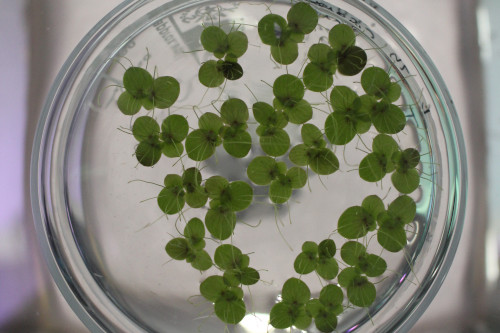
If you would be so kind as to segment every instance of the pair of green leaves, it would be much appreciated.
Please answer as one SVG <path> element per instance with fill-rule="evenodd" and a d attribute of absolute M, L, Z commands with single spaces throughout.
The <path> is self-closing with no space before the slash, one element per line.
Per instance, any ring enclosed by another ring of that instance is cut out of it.
<path fill-rule="evenodd" d="M 247 155 L 251 148 L 251 135 L 246 131 L 247 127 L 247 123 L 249 116 L 248 107 L 243 100 L 236 98 L 231 98 L 222 103 L 220 114 L 223 121 L 227 126 L 223 127 L 221 135 L 223 140 L 223 146 L 227 153 L 234 157 L 241 158 Z"/>
<path fill-rule="evenodd" d="M 274 305 L 270 313 L 270 324 L 277 329 L 285 329 L 294 326 L 300 329 L 305 329 L 309 327 L 312 321 L 311 315 L 306 311 L 306 307 L 311 295 L 309 288 L 304 282 L 296 278 L 290 278 L 283 284 L 281 296 L 282 301 Z"/>
<path fill-rule="evenodd" d="M 387 211 L 380 212 L 377 218 L 379 226 L 377 233 L 377 239 L 380 245 L 385 249 L 391 252 L 398 252 L 403 249 L 407 242 L 406 232 L 404 228 L 406 224 L 410 223 L 414 220 L 416 212 L 416 205 L 413 199 L 405 195 L 401 195 L 389 204 Z"/>
<path fill-rule="evenodd" d="M 336 285 L 330 284 L 325 286 L 324 286 L 320 292 L 319 298 L 314 298 L 309 300 L 306 305 L 306 311 L 310 316 L 314 318 L 316 328 L 321 332 L 325 332 L 326 333 L 334 331 L 337 325 L 337 316 L 343 312 L 343 305 L 342 305 L 344 297 L 342 289 Z"/>
<path fill-rule="evenodd" d="M 287 165 L 283 162 L 278 162 L 274 159 L 268 156 L 256 156 L 250 163 L 247 169 L 247 175 L 251 181 L 258 185 L 270 185 L 269 190 L 269 196 L 271 201 L 278 204 L 284 203 L 288 201 L 292 194 L 293 189 L 303 188 L 307 181 L 307 173 L 301 168 L 297 167 L 293 167 L 287 170 Z"/>
<path fill-rule="evenodd" d="M 195 161 L 202 161 L 207 159 L 215 153 L 216 147 L 222 143 L 220 136 L 220 131 L 223 126 L 223 120 L 217 115 L 211 112 L 207 112 L 200 116 L 198 122 L 199 129 L 193 131 L 188 134 L 185 142 L 187 155 L 191 159 Z"/>
<path fill-rule="evenodd" d="M 392 161 L 395 166 L 395 172 L 392 174 L 391 179 L 394 186 L 399 192 L 408 194 L 416 190 L 420 183 L 420 175 L 416 168 L 416 167 L 420 161 L 420 154 L 416 149 L 408 148 L 402 151 L 395 151 L 392 156 Z"/>
<path fill-rule="evenodd" d="M 161 131 L 158 123 L 152 117 L 144 116 L 137 118 L 134 123 L 132 129 L 132 133 L 139 143 L 136 149 L 136 157 L 141 164 L 145 166 L 151 166 L 157 163 L 161 157 L 162 153 L 168 157 L 180 157 L 184 149 L 182 142 L 186 136 L 188 131 L 188 125 L 187 121 L 183 116 L 177 115 L 170 115 L 162 121 Z"/>
<path fill-rule="evenodd" d="M 210 60 L 202 64 L 199 70 L 198 76 L 201 83 L 207 87 L 217 87 L 221 85 L 225 79 L 232 80 L 236 80 L 242 77 L 243 73 L 242 67 L 238 64 L 237 59 L 245 53 L 248 47 L 248 39 L 245 33 L 238 31 L 232 31 L 227 35 L 220 27 L 210 26 L 204 29 L 200 37 L 201 43 L 205 50 L 213 53 L 218 60 Z"/>
<path fill-rule="evenodd" d="M 316 173 L 320 175 L 326 175 L 331 174 L 338 170 L 339 166 L 339 162 L 336 156 L 330 149 L 326 148 L 326 142 L 323 138 L 323 134 L 321 132 L 315 125 L 309 124 L 304 124 L 301 129 L 301 135 L 304 143 L 296 146 L 291 149 L 289 156 L 290 161 L 295 164 L 301 166 L 308 166 Z"/>
<path fill-rule="evenodd" d="M 177 213 L 181 211 L 186 203 L 193 208 L 199 208 L 204 206 L 208 198 L 208 194 L 201 185 L 202 179 L 201 173 L 198 169 L 193 167 L 185 170 L 182 177 L 175 174 L 169 174 L 165 177 L 164 182 L 165 187 L 160 192 L 157 201 L 160 208 L 164 213 L 169 215 Z"/>
<path fill-rule="evenodd" d="M 259 142 L 262 149 L 267 155 L 277 157 L 285 154 L 288 150 L 290 146 L 290 138 L 287 132 L 283 129 L 288 123 L 288 118 L 282 111 L 276 110 L 270 105 L 264 102 L 257 102 L 253 104 L 253 113 L 256 120 L 260 125 L 257 127 L 256 132 L 259 136 Z"/>
<path fill-rule="evenodd" d="M 326 280 L 332 280 L 337 276 L 339 268 L 338 264 L 334 258 L 336 250 L 336 246 L 334 241 L 330 239 L 326 239 L 319 243 L 319 245 L 311 241 L 304 242 L 302 246 L 302 251 L 296 258 L 294 262 L 294 268 L 297 273 L 302 274 L 308 274 L 314 271 L 320 276 Z"/>
<path fill-rule="evenodd" d="M 385 272 L 387 268 L 387 264 L 383 258 L 374 254 L 368 254 L 364 245 L 356 241 L 349 241 L 344 244 L 341 249 L 341 257 L 345 263 L 353 267 L 355 267 L 362 273 L 370 277 L 376 277 L 381 275 Z"/>
<path fill-rule="evenodd" d="M 230 244 L 221 244 L 216 250 L 214 256 L 215 264 L 224 271 L 223 277 L 226 284 L 234 287 L 242 285 L 252 285 L 258 282 L 260 278 L 258 271 L 253 268 L 249 267 L 249 263 L 250 259 L 248 255 L 242 253 L 240 249 Z"/>
<path fill-rule="evenodd" d="M 370 195 L 365 198 L 360 206 L 353 206 L 346 209 L 341 215 L 338 221 L 338 230 L 339 234 L 348 239 L 357 239 L 365 236 L 370 231 L 374 231 L 377 226 L 376 222 L 379 214 L 385 210 L 383 202 L 377 195 Z"/>
<path fill-rule="evenodd" d="M 364 274 L 356 267 L 347 267 L 340 272 L 338 277 L 338 281 L 341 286 L 347 289 L 347 297 L 350 303 L 356 306 L 363 307 L 367 307 L 371 305 L 375 300 L 376 296 L 376 289 L 373 283 L 372 284 Z"/>
<path fill-rule="evenodd" d="M 325 44 L 318 43 L 313 45 L 310 47 L 307 55 L 310 61 L 304 69 L 303 78 L 304 84 L 310 91 L 320 92 L 324 91 L 331 87 L 333 83 L 333 75 L 335 74 L 337 66 L 337 60 L 336 55 L 332 48 Z"/>
<path fill-rule="evenodd" d="M 243 76 L 243 68 L 236 61 L 222 60 L 209 60 L 201 65 L 198 74 L 199 81 L 205 86 L 209 88 L 219 87 L 223 83 L 225 79 L 232 80 L 237 80 Z"/>
<path fill-rule="evenodd" d="M 288 12 L 286 21 L 282 16 L 274 14 L 268 14 L 261 19 L 258 24 L 258 33 L 263 43 L 271 46 L 271 54 L 274 60 L 279 63 L 285 65 L 293 63 L 298 58 L 298 43 L 302 42 L 305 34 L 309 34 L 316 28 L 318 21 L 318 14 L 310 5 L 303 2 L 300 2 L 293 5 Z"/>
<path fill-rule="evenodd" d="M 165 109 L 174 104 L 178 97 L 180 92 L 179 82 L 175 78 L 168 76 L 164 76 L 154 79 L 148 71 L 139 67 L 129 67 L 125 72 L 123 78 L 123 83 L 125 90 L 119 97 L 117 101 L 117 105 L 120 111 L 126 115 L 134 115 L 143 107 L 148 110 L 155 108 Z"/>
<path fill-rule="evenodd" d="M 360 163 L 359 168 L 359 174 L 362 179 L 369 182 L 375 182 L 379 181 L 388 173 L 394 171 L 395 167 L 392 158 L 393 154 L 399 150 L 399 147 L 397 143 L 390 135 L 380 134 L 373 139 L 372 146 L 372 153 L 367 154 Z"/>
<path fill-rule="evenodd" d="M 243 299 L 244 294 L 242 289 L 237 286 L 232 286 L 226 282 L 226 280 L 221 276 L 213 275 L 205 279 L 200 285 L 200 293 L 208 300 L 214 303 L 214 309 L 215 313 L 220 320 L 228 324 L 237 324 L 243 319 L 246 313 L 246 308 Z"/>
<path fill-rule="evenodd" d="M 384 134 L 379 134 L 374 139 L 372 145 L 372 153 L 367 154 L 362 160 L 359 167 L 359 174 L 362 179 L 371 182 L 376 182 L 381 180 L 386 174 L 394 171 L 391 177 L 392 182 L 394 186 L 399 192 L 407 194 L 413 192 L 420 185 L 420 176 L 416 168 L 420 160 L 420 154 L 416 149 L 410 148 L 404 150 L 400 150 L 398 145 L 392 137 Z"/>
<path fill-rule="evenodd" d="M 251 203 L 253 199 L 253 191 L 250 185 L 243 181 L 235 181 L 231 183 L 221 176 L 214 176 L 207 179 L 205 183 L 205 188 L 210 199 L 210 207 L 205 217 L 205 225 L 214 238 L 224 240 L 230 237 L 234 230 L 236 223 L 236 216 L 235 212 L 246 209 Z"/>
<path fill-rule="evenodd" d="M 351 141 L 357 134 L 362 134 L 368 131 L 371 126 L 371 120 L 367 110 L 363 107 L 362 100 L 351 88 L 344 86 L 335 86 L 330 93 L 330 102 L 334 111 L 327 118 L 325 122 L 325 134 L 331 143 L 337 145 L 344 145 Z"/>
<path fill-rule="evenodd" d="M 184 237 L 175 238 L 169 241 L 165 247 L 166 252 L 172 259 L 179 260 L 185 260 L 192 265 L 192 267 L 201 271 L 207 270 L 213 265 L 209 254 L 204 250 L 205 244 L 204 238 L 205 236 L 205 228 L 202 221 L 197 218 L 192 218 L 187 224 L 184 230 Z"/>
<path fill-rule="evenodd" d="M 329 32 L 329 43 L 335 53 L 335 57 L 337 62 L 337 69 L 342 75 L 353 76 L 361 72 L 366 65 L 367 61 L 367 56 L 365 51 L 359 47 L 355 46 L 356 36 L 352 28 L 345 24 L 336 24 Z"/>
<path fill-rule="evenodd" d="M 290 74 L 285 74 L 278 77 L 273 84 L 273 92 L 275 97 L 273 101 L 273 105 L 276 110 L 281 111 L 285 114 L 290 122 L 296 124 L 302 124 L 310 120 L 313 114 L 312 107 L 307 101 L 303 99 L 305 92 L 303 82 L 297 77 Z"/>

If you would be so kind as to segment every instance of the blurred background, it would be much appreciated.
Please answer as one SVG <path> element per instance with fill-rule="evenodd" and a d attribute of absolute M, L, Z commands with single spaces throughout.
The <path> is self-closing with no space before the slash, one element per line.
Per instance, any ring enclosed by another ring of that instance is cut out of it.
<path fill-rule="evenodd" d="M 499 280 L 500 226 L 500 177 L 497 169 L 500 164 L 500 93 L 497 82 L 500 75 L 500 2 L 495 0 L 377 0 L 383 7 L 405 25 L 426 50 L 444 78 L 458 111 L 465 138 L 468 157 L 469 183 L 467 212 L 461 243 L 452 266 L 437 296 L 411 332 L 500 332 L 500 289 Z M 61 296 L 48 271 L 37 244 L 29 198 L 29 163 L 33 138 L 41 108 L 49 89 L 64 61 L 83 36 L 109 11 L 118 4 L 119 0 L 0 0 L 0 124 L 1 159 L 0 186 L 0 332 L 87 332 Z"/>

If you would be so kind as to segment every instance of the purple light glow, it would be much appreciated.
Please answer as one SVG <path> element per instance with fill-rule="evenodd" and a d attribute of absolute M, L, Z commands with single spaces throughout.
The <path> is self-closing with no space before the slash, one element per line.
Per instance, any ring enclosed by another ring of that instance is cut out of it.
<path fill-rule="evenodd" d="M 399 281 L 400 284 L 404 281 L 407 275 L 408 274 L 404 274 Z"/>
<path fill-rule="evenodd" d="M 359 327 L 359 325 L 356 325 L 347 330 L 348 333 L 353 331 Z"/>

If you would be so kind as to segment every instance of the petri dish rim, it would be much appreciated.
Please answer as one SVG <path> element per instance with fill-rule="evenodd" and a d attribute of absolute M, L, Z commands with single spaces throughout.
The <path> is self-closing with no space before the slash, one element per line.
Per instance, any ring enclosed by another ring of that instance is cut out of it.
<path fill-rule="evenodd" d="M 49 220 L 51 212 L 43 208 L 50 207 L 50 196 L 46 195 L 50 183 L 50 172 L 47 172 L 46 163 L 53 148 L 49 139 L 54 135 L 55 127 L 51 125 L 58 112 L 59 102 L 67 97 L 67 87 L 74 83 L 76 75 L 80 68 L 80 62 L 91 54 L 101 37 L 119 21 L 149 1 L 127 1 L 121 4 L 100 21 L 84 38 L 77 46 L 64 65 L 55 81 L 43 110 L 35 137 L 31 166 L 31 196 L 37 234 L 52 275 L 67 301 L 87 327 L 92 331 L 104 331 L 110 322 L 104 319 L 100 309 L 93 309 L 91 305 L 85 303 L 85 297 L 79 294 L 77 286 L 73 285 L 71 275 L 60 262 L 59 258 L 64 256 L 53 235 Z M 453 109 L 453 104 L 443 81 L 429 57 L 418 43 L 400 23 L 381 7 L 371 0 L 361 1 L 343 0 L 347 3 L 361 10 L 370 12 L 372 16 L 378 19 L 378 23 L 394 33 L 400 46 L 407 51 L 421 67 L 417 67 L 420 75 L 426 76 L 427 88 L 434 93 L 431 97 L 434 103 L 443 105 L 438 110 L 444 113 L 440 116 L 445 120 L 444 134 L 448 142 L 454 142 L 455 146 L 448 150 L 448 158 L 457 169 L 450 170 L 450 190 L 454 195 L 449 198 L 452 202 L 448 206 L 448 235 L 441 245 L 442 249 L 440 257 L 436 258 L 431 273 L 432 279 L 426 280 L 424 291 L 400 317 L 384 326 L 382 331 L 404 331 L 409 329 L 417 320 L 431 301 L 442 283 L 451 264 L 460 238 L 464 215 L 467 189 L 466 162 L 463 138 L 457 116 Z M 133 323 L 128 324 L 138 329 Z"/>

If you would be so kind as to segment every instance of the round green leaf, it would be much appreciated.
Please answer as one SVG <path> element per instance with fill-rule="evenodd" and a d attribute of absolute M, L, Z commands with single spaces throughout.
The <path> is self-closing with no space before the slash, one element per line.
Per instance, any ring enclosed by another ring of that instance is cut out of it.
<path fill-rule="evenodd" d="M 241 211 L 249 207 L 252 201 L 253 197 L 253 191 L 251 186 L 247 183 L 243 181 L 234 181 L 229 184 L 230 198 L 229 204 L 229 208 L 234 211 Z"/>
<path fill-rule="evenodd" d="M 171 143 L 164 143 L 162 146 L 162 153 L 166 156 L 171 158 L 180 157 L 184 151 L 184 147 L 182 143 L 179 143 L 173 142 Z"/>
<path fill-rule="evenodd" d="M 358 266 L 362 272 L 366 274 L 369 277 L 376 277 L 381 275 L 385 272 L 387 268 L 387 264 L 385 260 L 379 256 L 372 254 L 368 254 L 359 260 Z"/>
<path fill-rule="evenodd" d="M 229 80 L 237 80 L 243 76 L 243 68 L 237 62 L 233 61 L 228 61 L 226 60 L 220 64 L 220 69 L 224 77 Z"/>
<path fill-rule="evenodd" d="M 274 327 L 278 329 L 285 329 L 293 325 L 294 317 L 294 312 L 291 305 L 283 303 L 276 303 L 272 308 L 270 314 L 270 324 Z"/>
<path fill-rule="evenodd" d="M 157 199 L 158 205 L 163 212 L 170 215 L 177 213 L 183 209 L 185 202 L 184 195 L 185 195 L 184 191 L 180 190 L 176 187 L 168 187 L 162 189 Z"/>
<path fill-rule="evenodd" d="M 160 127 L 156 121 L 156 120 L 151 117 L 147 116 L 141 116 L 135 120 L 132 129 L 132 133 L 137 141 L 141 142 L 146 141 L 151 142 L 155 142 L 159 135 L 160 131 Z"/>
<path fill-rule="evenodd" d="M 278 15 L 274 14 L 268 14 L 261 19 L 258 24 L 258 33 L 263 43 L 269 45 L 277 45 L 281 41 L 284 36 L 287 29 L 287 24 L 286 20 L 282 17 Z"/>
<path fill-rule="evenodd" d="M 224 82 L 225 78 L 216 60 L 209 60 L 201 65 L 198 74 L 199 81 L 205 86 L 211 88 L 220 86 Z"/>
<path fill-rule="evenodd" d="M 162 153 L 162 144 L 159 142 L 152 142 L 144 141 L 140 142 L 136 148 L 135 154 L 137 159 L 139 163 L 145 166 L 152 166 L 158 162 L 161 157 Z"/>
<path fill-rule="evenodd" d="M 338 226 L 338 232 L 344 237 L 348 239 L 356 239 L 365 236 L 369 231 L 375 229 L 376 223 L 372 216 L 361 207 L 359 206 L 354 206 L 350 207 L 343 212 L 339 219 Z"/>
<path fill-rule="evenodd" d="M 210 198 L 215 199 L 215 198 L 219 198 L 223 190 L 229 186 L 229 182 L 223 177 L 219 176 L 213 176 L 209 178 L 208 178 L 205 183 L 205 189 L 207 192 Z"/>
<path fill-rule="evenodd" d="M 266 156 L 257 156 L 252 160 L 248 166 L 247 170 L 247 174 L 250 180 L 254 183 L 258 185 L 267 185 L 274 179 L 278 176 L 279 172 L 277 168 L 276 162 L 273 158 Z"/>
<path fill-rule="evenodd" d="M 117 105 L 120 111 L 124 114 L 129 116 L 134 115 L 139 112 L 140 109 L 142 105 L 140 100 L 133 97 L 128 91 L 123 91 L 125 92 L 121 93 L 117 101 Z"/>
<path fill-rule="evenodd" d="M 308 274 L 312 272 L 316 269 L 317 263 L 318 261 L 316 255 L 311 253 L 307 253 L 301 252 L 296 258 L 294 262 L 294 267 L 295 271 L 299 274 Z"/>
<path fill-rule="evenodd" d="M 347 288 L 347 296 L 349 300 L 353 305 L 361 307 L 367 307 L 371 305 L 375 301 L 376 295 L 376 289 L 373 283 L 369 282 L 366 277 L 362 276 L 358 276 L 353 279 L 350 284 Z"/>
<path fill-rule="evenodd" d="M 312 254 L 317 255 L 318 251 L 318 246 L 315 242 L 311 241 L 305 241 L 301 247 L 303 252 Z"/>
<path fill-rule="evenodd" d="M 386 167 L 387 161 L 384 157 L 376 153 L 370 153 L 363 158 L 359 166 L 359 174 L 362 179 L 369 182 L 376 182 L 381 180 L 385 176 L 386 172 Z"/>
<path fill-rule="evenodd" d="M 293 75 L 289 74 L 285 74 L 278 77 L 274 82 L 273 87 L 273 91 L 274 95 L 284 106 L 291 107 L 300 100 L 304 97 L 304 87 L 302 81 L 297 77 Z"/>
<path fill-rule="evenodd" d="M 274 60 L 278 63 L 284 65 L 288 65 L 293 63 L 297 59 L 298 55 L 298 46 L 296 42 L 289 40 L 285 40 L 287 41 L 282 42 L 277 45 L 271 45 L 271 54 Z"/>
<path fill-rule="evenodd" d="M 173 142 L 179 142 L 183 141 L 186 137 L 189 130 L 189 126 L 186 118 L 180 115 L 174 115 L 170 115 L 163 120 L 161 127 L 161 136 L 164 141 L 168 143 Z"/>
<path fill-rule="evenodd" d="M 218 137 L 209 131 L 199 129 L 193 131 L 187 136 L 185 144 L 188 157 L 195 161 L 202 161 L 207 159 L 215 153 L 216 143 Z"/>
<path fill-rule="evenodd" d="M 248 46 L 248 39 L 246 35 L 246 34 L 241 31 L 233 31 L 228 34 L 228 46 L 227 54 L 232 58 L 238 58 L 242 56 L 247 50 Z"/>
<path fill-rule="evenodd" d="M 403 193 L 408 194 L 416 190 L 420 183 L 420 175 L 416 169 L 410 169 L 406 171 L 396 171 L 392 174 L 391 179 L 394 186 L 399 192 Z"/>
<path fill-rule="evenodd" d="M 385 70 L 381 68 L 377 67 L 369 67 L 364 70 L 361 76 L 361 84 L 363 88 L 366 93 L 380 99 L 386 96 L 389 92 L 390 87 L 391 83 L 389 76 Z"/>
<path fill-rule="evenodd" d="M 321 257 L 323 258 L 319 258 L 316 270 L 319 276 L 326 280 L 331 280 L 335 278 L 337 276 L 339 268 L 337 261 L 333 258 Z"/>
<path fill-rule="evenodd" d="M 403 224 L 411 223 L 414 219 L 416 214 L 416 204 L 414 200 L 410 197 L 405 195 L 402 195 L 395 199 L 388 207 L 388 212 L 391 216 L 391 217 L 395 218 L 398 223 Z"/>
<path fill-rule="evenodd" d="M 292 188 L 291 184 L 282 182 L 282 181 L 278 179 L 272 181 L 269 190 L 269 196 L 271 201 L 277 204 L 281 204 L 287 202 L 291 196 L 292 192 Z"/>
<path fill-rule="evenodd" d="M 332 90 L 330 94 L 330 101 L 333 109 L 337 112 L 347 113 L 351 113 L 361 107 L 361 101 L 358 95 L 353 90 L 346 86 L 335 86 Z"/>
<path fill-rule="evenodd" d="M 323 138 L 323 135 L 319 128 L 312 124 L 304 124 L 301 129 L 301 136 L 305 145 L 312 147 L 323 148 L 325 144 L 325 142 Z"/>
<path fill-rule="evenodd" d="M 221 296 L 221 295 L 228 287 L 224 282 L 223 277 L 215 275 L 206 278 L 200 285 L 200 293 L 208 300 L 212 302 L 216 302 Z"/>
<path fill-rule="evenodd" d="M 366 254 L 366 250 L 365 246 L 358 242 L 354 241 L 349 241 L 344 244 L 341 249 L 341 257 L 343 261 L 347 264 L 351 266 L 355 266 L 358 265 L 359 260 Z"/>
<path fill-rule="evenodd" d="M 252 285 L 257 283 L 260 279 L 260 275 L 256 269 L 250 267 L 246 267 L 242 269 L 241 270 L 241 283 L 244 285 Z"/>
<path fill-rule="evenodd" d="M 318 246 L 319 256 L 322 257 L 331 258 L 335 255 L 336 251 L 336 246 L 335 242 L 331 239 L 326 239 L 322 241 L 321 241 Z"/>
<path fill-rule="evenodd" d="M 290 179 L 292 188 L 294 189 L 301 188 L 307 183 L 307 175 L 306 171 L 301 168 L 297 167 L 292 167 L 287 171 L 286 176 Z"/>
<path fill-rule="evenodd" d="M 164 179 L 164 184 L 166 188 L 178 187 L 177 188 L 177 190 L 180 190 L 182 188 L 183 184 L 182 177 L 176 174 L 167 174 Z"/>
<path fill-rule="evenodd" d="M 151 98 L 156 108 L 163 109 L 168 108 L 174 104 L 178 97 L 180 93 L 180 87 L 179 83 L 175 78 L 168 76 L 163 76 L 155 79 L 153 85 L 153 90 Z"/>
<path fill-rule="evenodd" d="M 354 279 L 355 278 L 360 276 L 360 273 L 358 269 L 354 267 L 347 267 L 340 272 L 338 276 L 338 281 L 341 286 L 345 288 L 349 286 Z"/>
<path fill-rule="evenodd" d="M 305 304 L 309 299 L 311 295 L 308 286 L 302 281 L 296 278 L 289 278 L 284 284 L 282 290 L 282 297 L 284 302 L 291 304 L 296 303 L 301 304 Z"/>
<path fill-rule="evenodd" d="M 379 214 L 385 210 L 385 207 L 383 201 L 376 195 L 371 195 L 366 197 L 363 201 L 361 206 L 376 220 Z"/>
<path fill-rule="evenodd" d="M 288 25 L 290 29 L 294 32 L 298 32 L 304 34 L 308 34 L 312 32 L 316 27 L 318 22 L 318 14 L 308 3 L 300 2 L 293 5 L 288 12 L 287 17 Z"/>
<path fill-rule="evenodd" d="M 356 128 L 356 124 L 349 115 L 339 112 L 333 112 L 326 118 L 325 123 L 325 134 L 328 139 L 332 144 L 339 145 L 345 145 L 353 139 L 357 132 Z"/>
<path fill-rule="evenodd" d="M 405 127 L 406 123 L 406 118 L 402 110 L 398 106 L 384 102 L 380 102 L 376 104 L 375 110 L 371 114 L 372 121 L 374 125 L 378 132 L 382 133 L 391 134 L 395 134 L 401 131 Z"/>
<path fill-rule="evenodd" d="M 326 64 L 330 62 L 330 61 L 332 50 L 329 46 L 325 44 L 317 43 L 318 44 L 314 44 L 309 48 L 307 56 L 311 62 L 311 63 L 322 64 Z"/>
<path fill-rule="evenodd" d="M 188 221 L 188 222 L 185 228 L 184 229 L 184 236 L 189 239 L 194 243 L 204 238 L 205 236 L 205 228 L 203 222 L 198 218 L 193 218 Z"/>
<path fill-rule="evenodd" d="M 246 156 L 250 150 L 252 142 L 250 134 L 244 130 L 234 130 L 230 128 L 224 133 L 223 140 L 223 146 L 227 153 L 234 157 L 238 158 L 242 158 Z"/>
<path fill-rule="evenodd" d="M 209 255 L 206 251 L 202 250 L 203 251 L 198 251 L 194 253 L 194 257 L 192 261 L 191 262 L 191 266 L 196 269 L 201 271 L 205 271 L 212 267 L 212 261 Z"/>
<path fill-rule="evenodd" d="M 185 200 L 188 205 L 193 208 L 198 208 L 203 207 L 206 203 L 208 199 L 208 195 L 202 186 L 196 186 L 192 192 L 186 192 Z"/>
<path fill-rule="evenodd" d="M 221 117 L 223 121 L 227 124 L 231 126 L 235 126 L 246 123 L 248 121 L 249 117 L 248 107 L 243 100 L 236 98 L 230 98 L 223 103 L 221 107 Z"/>
<path fill-rule="evenodd" d="M 329 42 L 333 49 L 341 51 L 350 48 L 354 46 L 356 37 L 354 32 L 352 28 L 345 24 L 336 24 L 329 32 Z"/>
<path fill-rule="evenodd" d="M 309 148 L 304 144 L 300 144 L 296 146 L 295 146 L 290 150 L 289 157 L 290 161 L 295 164 L 301 166 L 306 166 L 309 162 L 308 154 Z"/>
<path fill-rule="evenodd" d="M 304 70 L 303 77 L 304 84 L 306 87 L 308 89 L 315 92 L 320 92 L 325 91 L 331 87 L 333 83 L 333 75 L 327 70 L 322 66 L 316 63 L 310 62 L 312 63 L 307 64 Z"/>
<path fill-rule="evenodd" d="M 257 102 L 253 104 L 253 111 L 254 117 L 260 124 L 265 125 L 265 126 L 274 125 L 275 110 L 272 106 L 264 102 Z"/>
<path fill-rule="evenodd" d="M 315 325 L 317 329 L 321 332 L 329 333 L 334 331 L 337 326 L 337 318 L 335 314 L 325 311 L 320 311 L 318 315 L 315 319 Z"/>
<path fill-rule="evenodd" d="M 230 300 L 220 299 L 216 301 L 214 307 L 215 313 L 219 319 L 228 324 L 236 324 L 240 322 L 244 317 L 246 313 L 246 309 L 245 304 L 242 299 L 234 299 Z"/>
<path fill-rule="evenodd" d="M 236 222 L 236 217 L 235 213 L 231 210 L 222 206 L 217 207 L 209 209 L 205 217 L 205 223 L 207 230 L 211 233 L 213 237 L 220 240 L 224 240 L 230 237 L 234 230 Z"/>
<path fill-rule="evenodd" d="M 349 76 L 353 76 L 361 72 L 366 65 L 367 61 L 367 57 L 366 52 L 362 49 L 356 46 L 353 46 L 338 55 L 338 72 L 344 75 Z"/>
<path fill-rule="evenodd" d="M 387 227 L 381 226 L 377 233 L 377 239 L 380 245 L 385 249 L 391 252 L 398 252 L 403 249 L 407 242 L 406 235 L 405 231 L 404 231 L 403 227 Z"/>
<path fill-rule="evenodd" d="M 336 285 L 332 284 L 328 284 L 321 289 L 320 293 L 319 300 L 326 308 L 330 310 L 334 309 L 337 305 L 341 305 L 343 301 L 344 297 L 342 289 Z"/>
<path fill-rule="evenodd" d="M 312 119 L 313 112 L 312 107 L 306 100 L 302 99 L 296 103 L 291 107 L 285 107 L 285 113 L 288 117 L 289 121 L 294 124 L 302 124 Z"/>
<path fill-rule="evenodd" d="M 153 89 L 153 78 L 150 73 L 146 70 L 142 68 L 138 67 L 129 67 L 125 72 L 123 78 L 123 84 L 127 92 L 129 92 L 134 98 L 139 99 L 150 96 Z"/>
<path fill-rule="evenodd" d="M 204 29 L 201 34 L 200 39 L 202 45 L 205 50 L 216 54 L 220 53 L 225 54 L 228 48 L 228 37 L 226 33 L 220 28 L 216 26 L 209 26 Z"/>
<path fill-rule="evenodd" d="M 287 152 L 290 146 L 290 139 L 287 132 L 279 128 L 267 128 L 264 132 L 260 137 L 260 144 L 263 151 L 270 156 L 275 156 L 275 157 L 283 155 Z"/>
<path fill-rule="evenodd" d="M 172 259 L 177 260 L 185 260 L 190 250 L 189 249 L 188 242 L 183 238 L 175 238 L 171 240 L 166 244 L 165 249 L 167 253 Z"/>
<path fill-rule="evenodd" d="M 339 162 L 337 158 L 333 152 L 327 148 L 323 148 L 319 149 L 313 149 L 308 157 L 309 166 L 314 172 L 320 175 L 326 175 L 331 174 L 338 170 L 339 166 Z"/>
<path fill-rule="evenodd" d="M 218 246 L 214 254 L 214 261 L 221 269 L 225 270 L 237 268 L 239 267 L 238 263 L 242 255 L 242 253 L 240 249 L 230 244 L 223 244 Z"/>

